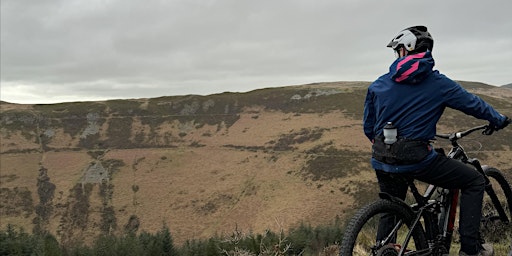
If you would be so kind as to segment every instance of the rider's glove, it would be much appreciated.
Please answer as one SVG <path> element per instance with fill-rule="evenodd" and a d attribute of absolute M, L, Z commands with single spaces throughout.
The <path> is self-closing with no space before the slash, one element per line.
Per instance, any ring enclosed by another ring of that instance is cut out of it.
<path fill-rule="evenodd" d="M 494 131 L 497 131 L 504 128 L 509 125 L 512 121 L 511 119 L 506 116 L 502 115 L 506 119 L 499 125 L 497 125 L 490 123 L 484 131 L 482 131 L 482 134 L 487 135 L 492 135 Z"/>
<path fill-rule="evenodd" d="M 504 115 L 505 119 L 500 126 L 494 126 L 493 129 L 497 131 L 498 130 L 505 128 L 509 124 L 511 123 L 511 119 L 506 116 L 505 117 Z"/>
<path fill-rule="evenodd" d="M 504 125 L 503 126 L 504 129 L 507 125 L 512 123 L 512 119 L 510 119 L 510 118 L 506 116 L 506 120 Z"/>

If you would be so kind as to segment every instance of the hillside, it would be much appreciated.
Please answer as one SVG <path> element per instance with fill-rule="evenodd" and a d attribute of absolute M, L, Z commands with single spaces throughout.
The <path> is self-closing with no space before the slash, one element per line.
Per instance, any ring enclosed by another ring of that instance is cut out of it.
<path fill-rule="evenodd" d="M 48 230 L 64 243 L 88 242 L 101 233 L 120 233 L 128 231 L 157 231 L 166 223 L 177 243 L 195 238 L 207 238 L 216 234 L 229 234 L 235 229 L 262 234 L 266 230 L 285 230 L 301 223 L 314 225 L 330 223 L 338 217 L 343 219 L 360 205 L 375 197 L 377 189 L 374 175 L 369 165 L 370 146 L 362 132 L 361 117 L 367 82 L 333 82 L 257 90 L 245 93 L 226 93 L 203 96 L 193 95 L 97 102 L 80 102 L 44 105 L 22 105 L 1 102 L 0 197 L 0 216 L 2 229 L 8 224 L 22 225 L 27 230 Z M 489 137 L 476 135 L 469 140 L 467 148 L 483 147 L 473 155 L 502 170 L 512 170 L 512 128 Z M 477 83 L 461 82 L 467 89 L 478 94 L 504 113 L 512 114 L 512 90 Z M 446 132 L 484 123 L 449 109 L 441 120 L 439 130 Z"/>

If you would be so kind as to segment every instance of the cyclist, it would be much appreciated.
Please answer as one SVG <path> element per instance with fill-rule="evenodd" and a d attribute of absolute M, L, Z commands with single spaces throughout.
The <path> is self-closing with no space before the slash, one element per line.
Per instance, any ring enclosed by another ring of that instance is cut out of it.
<path fill-rule="evenodd" d="M 503 129 L 508 123 L 508 119 L 479 97 L 468 92 L 455 82 L 433 68 L 435 63 L 432 54 L 434 41 L 426 26 L 415 26 L 400 31 L 387 46 L 395 51 L 396 59 L 391 65 L 388 73 L 381 76 L 370 85 L 367 92 L 364 108 L 364 133 L 372 143 L 372 166 L 375 170 L 381 192 L 384 192 L 405 200 L 408 186 L 400 179 L 393 179 L 393 172 L 408 175 L 416 179 L 450 189 L 461 189 L 459 230 L 461 244 L 460 255 L 494 255 L 492 244 L 485 244 L 479 237 L 480 220 L 485 181 L 483 176 L 475 170 L 456 160 L 450 159 L 443 154 L 438 154 L 429 142 L 435 138 L 437 123 L 446 107 L 459 110 L 466 114 L 489 121 L 491 127 L 495 130 Z M 393 220 L 382 217 L 380 224 L 377 240 L 385 239 L 381 235 L 393 225 Z"/>

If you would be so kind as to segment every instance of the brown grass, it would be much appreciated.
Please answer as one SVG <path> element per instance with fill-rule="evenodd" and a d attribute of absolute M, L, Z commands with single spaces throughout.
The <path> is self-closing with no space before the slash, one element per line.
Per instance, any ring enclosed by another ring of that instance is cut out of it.
<path fill-rule="evenodd" d="M 60 239 L 70 232 L 72 237 L 89 242 L 100 232 L 103 210 L 112 206 L 118 228 L 112 232 L 121 233 L 128 222 L 136 216 L 140 222 L 139 231 L 157 232 L 165 223 L 169 227 L 176 242 L 181 243 L 188 239 L 207 238 L 216 234 L 230 234 L 234 229 L 262 233 L 267 229 L 278 231 L 304 223 L 315 225 L 331 223 L 338 215 L 343 220 L 359 205 L 376 197 L 375 177 L 368 163 L 370 144 L 363 134 L 359 114 L 354 106 L 320 113 L 282 111 L 258 105 L 244 107 L 238 114 L 234 124 L 195 122 L 192 117 L 182 121 L 159 120 L 156 127 L 144 122 L 138 117 L 133 117 L 131 124 L 132 133 L 125 138 L 115 140 L 120 143 L 124 139 L 133 142 L 139 139 L 145 143 L 145 148 L 103 148 L 98 144 L 89 149 L 76 149 L 80 139 L 67 134 L 60 128 L 55 128 L 55 137 L 47 145 L 51 150 L 42 153 L 36 140 L 28 140 L 20 133 L 2 130 L 0 157 L 0 188 L 25 188 L 30 190 L 34 205 L 38 204 L 36 185 L 40 162 L 47 169 L 50 180 L 56 187 L 53 203 L 54 209 L 48 229 Z M 87 222 L 83 230 L 73 229 L 69 216 L 73 204 L 78 203 L 72 194 L 84 171 L 99 154 L 90 153 L 95 150 L 106 152 L 100 159 L 107 164 L 111 160 L 123 164 L 111 175 L 112 198 L 107 200 L 100 195 L 100 184 L 91 184 Z M 343 157 L 358 157 L 358 161 L 334 165 L 343 175 L 317 179 L 304 175 L 305 167 L 322 154 L 336 154 L 335 161 L 343 161 Z M 501 150 L 481 153 L 488 163 L 504 170 L 512 170 L 510 146 Z M 354 102 L 359 102 L 365 84 L 353 83 L 345 86 L 336 83 L 301 86 L 296 87 L 301 90 L 341 87 L 346 94 L 342 99 L 350 99 L 349 94 L 355 91 Z M 27 217 L 0 216 L 2 229 L 9 223 L 23 226 L 30 231 L 35 213 Z M 109 122 L 104 122 L 100 128 L 99 141 L 108 141 Z M 275 144 L 288 143 L 287 150 L 276 150 Z M 149 101 L 145 101 L 140 110 L 150 109 Z M 2 106 L 2 111 L 15 109 L 13 105 Z M 34 149 L 25 153 L 11 153 L 28 149 Z M 120 124 L 116 131 L 123 130 Z M 25 110 L 32 107 L 22 105 Z M 443 127 L 450 129 L 449 123 Z"/>

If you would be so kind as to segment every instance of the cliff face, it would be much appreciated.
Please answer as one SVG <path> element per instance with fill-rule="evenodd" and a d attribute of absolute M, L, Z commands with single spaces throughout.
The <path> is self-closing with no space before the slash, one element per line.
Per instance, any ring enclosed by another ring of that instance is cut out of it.
<path fill-rule="evenodd" d="M 47 105 L 21 105 L 2 103 L 0 164 L 0 215 L 2 228 L 9 224 L 21 225 L 27 230 L 53 232 L 64 244 L 91 240 L 99 234 L 133 231 L 157 231 L 166 223 L 177 242 L 231 232 L 236 229 L 257 232 L 286 229 L 303 222 L 314 225 L 329 223 L 338 217 L 343 219 L 361 204 L 375 198 L 377 189 L 373 173 L 369 166 L 370 146 L 363 134 L 361 124 L 363 102 L 368 82 L 338 82 L 257 90 L 246 93 L 227 93 L 205 96 L 180 96 L 146 99 L 67 103 Z M 468 147 L 482 146 L 483 150 L 473 155 L 503 170 L 511 169 L 512 128 L 490 137 L 476 136 L 468 142 Z M 468 82 L 467 88 L 479 94 L 502 112 L 512 114 L 512 96 L 503 89 Z M 484 123 L 454 111 L 447 111 L 438 128 L 445 132 L 462 129 Z"/>

